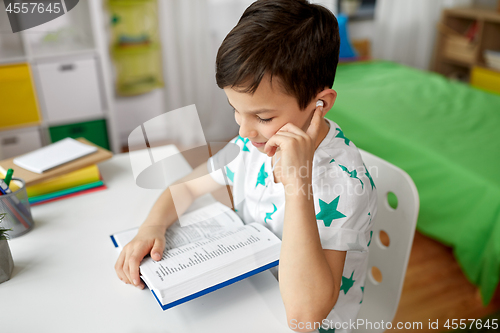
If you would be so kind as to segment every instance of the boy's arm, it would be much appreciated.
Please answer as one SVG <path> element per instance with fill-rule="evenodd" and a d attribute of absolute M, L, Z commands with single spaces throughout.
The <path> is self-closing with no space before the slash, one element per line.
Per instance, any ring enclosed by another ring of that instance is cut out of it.
<path fill-rule="evenodd" d="M 340 289 L 343 269 L 346 255 L 346 251 L 322 250 L 316 219 L 313 200 L 308 200 L 308 194 L 298 191 L 287 191 L 286 197 L 284 222 L 279 270 L 280 289 L 287 315 L 288 324 L 290 328 L 298 332 L 308 332 L 300 328 L 317 326 L 330 312 L 336 303 Z"/>
<path fill-rule="evenodd" d="M 177 220 L 179 215 L 182 215 L 197 197 L 215 191 L 223 186 L 214 181 L 208 173 L 206 161 L 200 165 L 188 175 L 175 183 L 175 206 L 172 196 L 172 192 L 170 187 L 165 190 L 156 201 L 146 219 L 139 229 L 137 234 L 132 241 L 127 244 L 123 249 L 115 265 L 115 269 L 118 276 L 122 281 L 128 284 L 132 284 L 142 289 L 144 286 L 139 277 L 139 264 L 149 252 L 154 260 L 160 260 L 165 246 L 165 240 L 164 236 L 167 228 Z"/>
<path fill-rule="evenodd" d="M 269 155 L 273 155 L 279 147 L 281 154 L 281 166 L 277 169 L 285 189 L 285 209 L 279 270 L 279 279 L 280 289 L 286 312 L 289 327 L 298 332 L 307 332 L 321 324 L 335 305 L 339 295 L 346 254 L 344 251 L 323 250 L 317 225 L 312 188 L 312 170 L 314 154 L 317 147 L 320 129 L 324 124 L 323 115 L 323 107 L 318 104 L 314 112 L 310 125 L 305 132 L 300 128 L 290 123 L 285 124 L 278 132 L 269 139 L 264 150 Z M 306 176 L 301 175 L 303 167 L 308 171 Z"/>

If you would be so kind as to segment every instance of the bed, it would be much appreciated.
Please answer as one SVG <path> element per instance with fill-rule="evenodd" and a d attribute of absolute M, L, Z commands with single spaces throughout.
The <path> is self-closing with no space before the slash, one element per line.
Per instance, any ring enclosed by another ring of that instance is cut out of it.
<path fill-rule="evenodd" d="M 359 147 L 380 157 L 400 167 L 410 175 L 418 188 L 420 199 L 420 208 L 417 230 L 453 248 L 454 255 L 469 281 L 479 287 L 484 306 L 490 302 L 498 284 L 500 272 L 500 96 L 484 92 L 458 82 L 452 82 L 437 74 L 422 71 L 389 62 L 373 61 L 339 65 L 334 87 L 338 94 L 337 102 L 326 117 L 338 123 L 348 138 Z"/>

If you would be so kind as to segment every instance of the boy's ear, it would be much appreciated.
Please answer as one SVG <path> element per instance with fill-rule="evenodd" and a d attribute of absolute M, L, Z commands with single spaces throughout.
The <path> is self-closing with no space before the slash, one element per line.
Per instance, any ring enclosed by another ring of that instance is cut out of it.
<path fill-rule="evenodd" d="M 332 108 L 336 100 L 337 96 L 337 92 L 331 88 L 327 88 L 322 91 L 317 95 L 316 100 L 322 100 L 324 105 L 323 106 L 323 116 L 325 116 L 328 111 Z"/>

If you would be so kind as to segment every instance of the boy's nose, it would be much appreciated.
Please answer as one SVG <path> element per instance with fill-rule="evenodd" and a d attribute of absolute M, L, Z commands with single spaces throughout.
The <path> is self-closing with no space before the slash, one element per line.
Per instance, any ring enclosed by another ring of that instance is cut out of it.
<path fill-rule="evenodd" d="M 257 136 L 257 131 L 254 130 L 248 126 L 248 122 L 244 121 L 243 120 L 240 124 L 239 135 L 244 138 L 253 138 Z"/>

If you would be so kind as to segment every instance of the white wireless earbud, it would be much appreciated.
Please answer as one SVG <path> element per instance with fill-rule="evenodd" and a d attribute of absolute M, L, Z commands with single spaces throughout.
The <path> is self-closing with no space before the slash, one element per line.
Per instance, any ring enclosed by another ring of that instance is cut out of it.
<path fill-rule="evenodd" d="M 323 107 L 324 106 L 324 102 L 322 100 L 318 100 L 316 103 L 316 107 L 321 107 L 319 106 Z"/>

